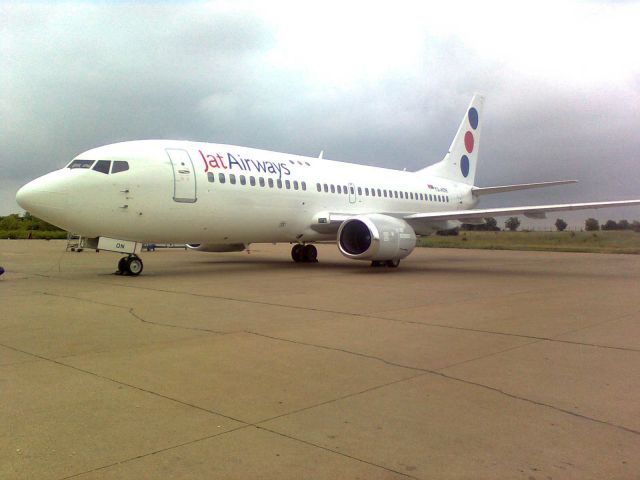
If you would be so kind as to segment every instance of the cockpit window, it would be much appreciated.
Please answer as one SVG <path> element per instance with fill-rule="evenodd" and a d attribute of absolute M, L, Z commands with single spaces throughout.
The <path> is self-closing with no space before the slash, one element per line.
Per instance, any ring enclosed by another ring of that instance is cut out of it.
<path fill-rule="evenodd" d="M 129 169 L 129 165 L 127 161 L 115 161 L 114 160 L 113 165 L 111 172 L 112 174 L 128 170 Z"/>
<path fill-rule="evenodd" d="M 100 160 L 96 162 L 96 163 L 93 167 L 93 171 L 97 171 L 108 175 L 111 164 L 111 162 L 107 160 Z"/>
<path fill-rule="evenodd" d="M 94 160 L 83 160 L 77 159 L 75 160 L 74 160 L 69 164 L 67 168 L 71 169 L 80 168 L 86 169 L 90 169 L 94 162 Z"/>

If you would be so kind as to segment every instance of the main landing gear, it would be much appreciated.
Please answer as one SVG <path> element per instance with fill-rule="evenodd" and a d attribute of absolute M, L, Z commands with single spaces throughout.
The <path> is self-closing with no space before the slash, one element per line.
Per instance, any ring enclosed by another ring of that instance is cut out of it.
<path fill-rule="evenodd" d="M 296 263 L 301 262 L 309 263 L 313 263 L 317 262 L 317 250 L 315 246 L 311 244 L 296 244 L 292 247 L 291 254 L 292 258 Z"/>
<path fill-rule="evenodd" d="M 400 265 L 400 261 L 401 260 L 397 259 L 396 260 L 378 261 L 372 261 L 371 264 L 372 267 L 382 267 L 386 266 L 392 268 L 396 268 Z"/>
<path fill-rule="evenodd" d="M 118 269 L 115 274 L 122 275 L 127 275 L 136 276 L 140 274 L 143 269 L 143 265 L 142 261 L 136 254 L 131 254 L 126 257 L 121 258 L 118 263 Z"/>

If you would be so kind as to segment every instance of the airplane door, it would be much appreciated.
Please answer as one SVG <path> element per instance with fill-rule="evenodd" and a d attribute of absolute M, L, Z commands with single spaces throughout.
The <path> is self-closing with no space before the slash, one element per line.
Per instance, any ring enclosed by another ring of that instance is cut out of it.
<path fill-rule="evenodd" d="M 356 202 L 356 192 L 355 187 L 353 183 L 349 183 L 348 185 L 349 191 L 349 202 L 353 204 L 354 203 Z"/>
<path fill-rule="evenodd" d="M 174 193 L 173 198 L 175 202 L 192 203 L 197 201 L 196 192 L 196 185 L 195 174 L 193 164 L 187 151 L 180 149 L 165 149 L 170 159 L 173 168 L 174 182 Z"/>

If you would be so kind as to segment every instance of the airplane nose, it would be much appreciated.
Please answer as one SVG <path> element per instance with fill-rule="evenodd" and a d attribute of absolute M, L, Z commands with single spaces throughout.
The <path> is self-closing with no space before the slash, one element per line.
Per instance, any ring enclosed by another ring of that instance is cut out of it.
<path fill-rule="evenodd" d="M 30 182 L 19 189 L 16 195 L 16 202 L 26 211 L 30 211 L 33 204 L 33 190 L 31 186 L 31 182 Z"/>
<path fill-rule="evenodd" d="M 16 194 L 16 202 L 25 210 L 47 221 L 57 218 L 61 212 L 67 208 L 67 192 L 59 180 L 55 175 L 49 174 L 32 181 L 20 188 Z"/>

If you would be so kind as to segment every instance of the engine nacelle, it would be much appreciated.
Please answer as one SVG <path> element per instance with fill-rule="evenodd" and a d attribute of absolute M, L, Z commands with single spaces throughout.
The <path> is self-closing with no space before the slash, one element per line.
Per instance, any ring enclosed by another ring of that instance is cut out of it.
<path fill-rule="evenodd" d="M 410 225 L 404 220 L 380 214 L 371 214 L 358 216 L 345 220 L 338 230 L 337 241 L 341 253 L 348 258 L 362 260 L 384 261 L 391 260 L 399 260 L 409 255 L 416 246 L 416 234 Z"/>
<path fill-rule="evenodd" d="M 207 252 L 233 252 L 242 251 L 246 249 L 246 245 L 241 243 L 237 244 L 186 244 L 187 248 L 198 251 Z"/>

